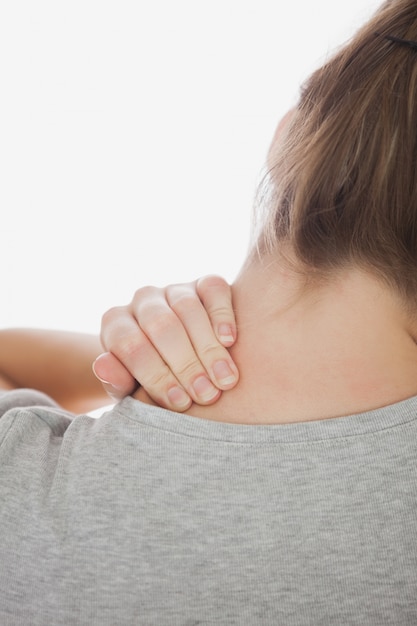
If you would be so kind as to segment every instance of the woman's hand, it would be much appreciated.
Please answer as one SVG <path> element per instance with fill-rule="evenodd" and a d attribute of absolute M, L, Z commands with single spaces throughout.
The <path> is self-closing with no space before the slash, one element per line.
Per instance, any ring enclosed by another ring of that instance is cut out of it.
<path fill-rule="evenodd" d="M 176 411 L 184 411 L 194 402 L 201 404 L 211 404 L 219 398 L 222 391 L 234 387 L 238 379 L 238 371 L 227 350 L 236 341 L 236 328 L 232 304 L 231 288 L 221 277 L 207 276 L 193 283 L 172 285 L 165 288 L 147 287 L 138 290 L 129 305 L 110 309 L 102 318 L 101 341 L 107 352 L 96 359 L 93 367 L 97 377 L 101 380 L 111 397 L 119 399 L 134 392 L 138 382 L 158 405 Z"/>

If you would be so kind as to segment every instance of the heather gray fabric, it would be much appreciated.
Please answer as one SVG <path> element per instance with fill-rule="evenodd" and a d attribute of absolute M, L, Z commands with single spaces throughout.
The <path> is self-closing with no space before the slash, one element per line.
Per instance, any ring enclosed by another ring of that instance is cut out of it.
<path fill-rule="evenodd" d="M 129 398 L 97 420 L 82 415 L 73 420 L 54 406 L 10 409 L 0 420 L 0 624 L 5 626 L 138 625 L 151 626 L 241 625 L 324 626 L 417 625 L 417 397 L 389 407 L 364 414 L 295 425 L 267 426 L 234 425 L 190 417 L 143 405 Z M 0 413 L 16 404 L 46 404 L 45 396 L 14 392 L 0 396 Z"/>

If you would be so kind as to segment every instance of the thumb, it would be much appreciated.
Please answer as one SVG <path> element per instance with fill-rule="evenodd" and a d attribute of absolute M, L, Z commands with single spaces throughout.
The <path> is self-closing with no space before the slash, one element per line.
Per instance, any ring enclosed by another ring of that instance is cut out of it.
<path fill-rule="evenodd" d="M 131 394 L 136 390 L 138 383 L 122 364 L 112 353 L 107 352 L 98 356 L 92 366 L 93 371 L 95 375 L 101 382 L 105 390 L 112 399 L 119 400 Z"/>

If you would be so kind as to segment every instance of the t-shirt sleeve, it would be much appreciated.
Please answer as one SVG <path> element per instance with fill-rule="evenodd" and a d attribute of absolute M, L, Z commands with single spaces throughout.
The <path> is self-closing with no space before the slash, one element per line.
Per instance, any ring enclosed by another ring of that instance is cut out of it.
<path fill-rule="evenodd" d="M 31 406 L 54 407 L 59 407 L 50 397 L 43 393 L 32 389 L 15 389 L 17 390 L 5 391 L 0 391 L 0 419 L 8 410 L 15 408 L 22 408 Z"/>
<path fill-rule="evenodd" d="M 61 408 L 52 398 L 40 392 L 29 389 L 19 389 L 0 392 L 0 467 L 7 456 L 19 454 L 23 457 L 27 457 L 28 453 L 38 448 L 39 454 L 44 454 L 46 449 L 50 445 L 53 438 L 61 439 L 75 416 Z"/>

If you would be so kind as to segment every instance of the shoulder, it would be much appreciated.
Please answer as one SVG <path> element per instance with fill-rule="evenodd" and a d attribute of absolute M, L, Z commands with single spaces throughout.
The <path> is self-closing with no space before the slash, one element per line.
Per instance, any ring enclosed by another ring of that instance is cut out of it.
<path fill-rule="evenodd" d="M 0 418 L 7 410 L 18 407 L 39 406 L 52 406 L 56 407 L 58 406 L 50 397 L 43 393 L 36 390 L 28 389 L 15 389 L 6 391 L 2 390 L 0 392 Z"/>
<path fill-rule="evenodd" d="M 44 439 L 50 439 L 50 436 L 62 436 L 72 421 L 73 415 L 60 408 L 50 397 L 40 392 L 28 389 L 19 389 L 10 391 L 0 392 L 0 447 L 4 455 L 5 447 L 12 448 L 21 447 L 29 444 L 33 446 L 40 442 L 42 431 L 45 435 Z"/>

